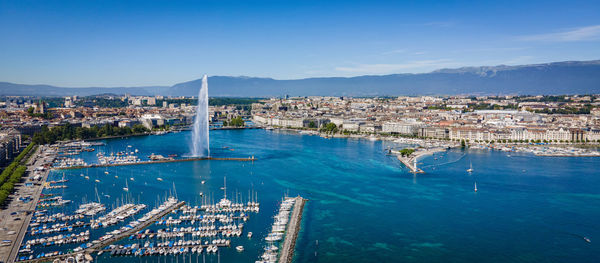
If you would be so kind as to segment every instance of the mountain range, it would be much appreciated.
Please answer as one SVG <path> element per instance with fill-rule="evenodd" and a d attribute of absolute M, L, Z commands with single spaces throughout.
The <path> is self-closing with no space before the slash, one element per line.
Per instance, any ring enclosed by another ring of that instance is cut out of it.
<path fill-rule="evenodd" d="M 210 96 L 245 97 L 265 97 L 289 95 L 294 96 L 385 96 L 408 95 L 505 95 L 534 94 L 538 95 L 573 94 L 600 94 L 600 59 L 592 61 L 571 61 L 540 64 L 509 66 L 502 65 L 498 66 L 467 67 L 452 69 L 441 69 L 428 73 L 408 74 L 371 75 L 352 77 L 329 77 L 280 80 L 269 78 L 247 77 L 213 76 L 208 78 Z M 0 82 L 0 95 L 9 96 L 64 96 L 75 95 L 84 96 L 110 93 L 116 94 L 183 96 L 196 96 L 201 85 L 201 79 L 199 79 L 168 86 L 120 87 L 91 87 L 69 88 L 46 85 L 30 85 Z"/>

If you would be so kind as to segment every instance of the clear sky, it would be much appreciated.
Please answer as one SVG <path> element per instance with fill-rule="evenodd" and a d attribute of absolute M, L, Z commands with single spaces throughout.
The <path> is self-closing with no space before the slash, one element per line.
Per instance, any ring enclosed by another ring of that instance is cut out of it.
<path fill-rule="evenodd" d="M 309 1 L 226 1 L 151 1 L 40 0 L 36 1 L 20 0 L 8 1 L 0 0 L 0 81 L 30 84 L 47 84 L 71 87 L 78 86 L 118 86 L 169 85 L 199 78 L 204 74 L 215 75 L 271 77 L 279 79 L 330 76 L 352 76 L 368 74 L 411 73 L 428 72 L 440 68 L 505 64 L 510 65 L 572 60 L 600 60 L 600 1 L 425 1 L 339 1 L 331 0 Z"/>

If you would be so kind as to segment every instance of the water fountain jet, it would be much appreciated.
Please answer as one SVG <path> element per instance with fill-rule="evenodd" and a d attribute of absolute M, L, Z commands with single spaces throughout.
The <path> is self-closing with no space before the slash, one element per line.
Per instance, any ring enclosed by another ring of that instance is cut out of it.
<path fill-rule="evenodd" d="M 208 88 L 207 77 L 205 74 L 202 79 L 202 84 L 198 96 L 197 110 L 192 132 L 192 139 L 191 146 L 192 156 L 197 157 L 210 157 L 209 140 L 209 133 L 208 100 Z"/>

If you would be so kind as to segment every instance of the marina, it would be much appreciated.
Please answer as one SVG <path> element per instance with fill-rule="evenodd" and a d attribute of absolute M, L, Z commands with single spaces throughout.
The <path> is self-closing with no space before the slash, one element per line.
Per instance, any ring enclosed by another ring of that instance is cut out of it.
<path fill-rule="evenodd" d="M 88 255 L 92 253 L 97 252 L 108 245 L 139 231 L 144 228 L 153 223 L 159 218 L 184 205 L 186 202 L 180 202 L 173 198 L 170 198 L 159 207 L 152 210 L 139 219 L 131 222 L 128 225 L 103 236 L 87 245 L 83 245 L 74 250 L 74 252 L 68 254 L 58 253 L 51 253 L 49 254 L 43 253 L 36 256 L 32 255 L 28 256 L 19 256 L 17 261 L 24 262 L 43 262 L 52 261 L 56 259 L 67 261 L 68 257 L 74 257 L 78 254 Z M 125 211 L 128 209 L 122 208 L 118 211 Z M 118 217 L 118 212 L 112 215 Z M 66 239 L 63 235 L 62 240 Z M 126 206 L 125 207 L 130 208 L 130 206 Z"/>

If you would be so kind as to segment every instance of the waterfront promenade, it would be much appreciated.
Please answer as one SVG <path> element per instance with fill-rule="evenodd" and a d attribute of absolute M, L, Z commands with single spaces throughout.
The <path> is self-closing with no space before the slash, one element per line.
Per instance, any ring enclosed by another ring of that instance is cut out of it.
<path fill-rule="evenodd" d="M 295 201 L 291 219 L 286 231 L 286 235 L 281 252 L 279 260 L 279 263 L 291 263 L 293 258 L 294 250 L 296 241 L 300 228 L 303 210 L 305 203 L 308 200 L 298 196 Z"/>
<path fill-rule="evenodd" d="M 41 193 L 44 188 L 44 183 L 47 179 L 49 172 L 48 170 L 43 171 L 42 178 L 40 182 L 32 182 L 31 177 L 35 168 L 43 166 L 50 159 L 42 157 L 42 153 L 44 150 L 44 146 L 39 146 L 29 159 L 27 163 L 27 173 L 23 179 L 24 183 L 20 183 L 12 197 L 12 199 L 5 209 L 0 211 L 0 240 L 10 240 L 10 245 L 0 247 L 0 262 L 5 262 L 9 263 L 14 262 L 22 241 L 27 231 L 28 226 L 40 197 Z M 18 199 L 22 197 L 24 198 L 29 197 L 33 199 L 26 203 Z M 32 183 L 30 186 L 25 185 L 27 182 Z"/>

